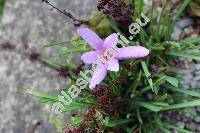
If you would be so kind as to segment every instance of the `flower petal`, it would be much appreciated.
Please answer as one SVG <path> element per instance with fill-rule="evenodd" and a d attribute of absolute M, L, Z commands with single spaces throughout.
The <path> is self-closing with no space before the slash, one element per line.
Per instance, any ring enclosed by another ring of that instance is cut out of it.
<path fill-rule="evenodd" d="M 96 50 L 100 50 L 103 44 L 103 40 L 94 32 L 91 30 L 87 28 L 79 28 L 77 31 L 78 34 L 92 47 Z"/>
<path fill-rule="evenodd" d="M 111 58 L 109 62 L 108 60 L 107 68 L 108 70 L 117 72 L 118 70 L 119 72 L 119 64 L 117 59 L 113 58 L 112 60 Z"/>
<path fill-rule="evenodd" d="M 104 48 L 111 48 L 113 45 L 113 47 L 117 45 L 118 39 L 118 35 L 115 33 L 114 33 L 110 35 L 105 39 L 103 46 L 104 44 Z"/>
<path fill-rule="evenodd" d="M 90 64 L 94 62 L 98 59 L 97 56 L 97 52 L 95 51 L 90 51 L 92 52 L 88 52 L 84 53 L 81 57 L 81 60 L 86 64 Z"/>
<path fill-rule="evenodd" d="M 127 59 L 132 58 L 139 58 L 147 56 L 149 54 L 149 50 L 144 47 L 140 46 L 127 46 L 129 47 L 121 48 L 120 48 L 118 53 L 116 54 L 115 58 L 119 60 Z"/>
<path fill-rule="evenodd" d="M 101 82 L 105 77 L 107 73 L 107 70 L 105 66 L 103 66 L 99 68 L 97 67 L 99 69 L 96 69 L 92 76 L 92 79 L 90 81 L 90 85 L 89 86 L 91 89 L 95 87 L 97 85 L 101 83 Z"/>

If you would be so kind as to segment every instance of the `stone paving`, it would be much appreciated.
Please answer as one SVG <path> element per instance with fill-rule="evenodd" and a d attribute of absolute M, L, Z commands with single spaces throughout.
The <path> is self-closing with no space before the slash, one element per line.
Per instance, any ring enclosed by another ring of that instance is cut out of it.
<path fill-rule="evenodd" d="M 67 81 L 58 75 L 56 71 L 43 65 L 38 62 L 32 62 L 24 56 L 15 52 L 5 51 L 0 51 L 0 123 L 0 133 L 32 133 L 35 127 L 36 123 L 41 124 L 35 131 L 39 133 L 56 133 L 55 127 L 48 121 L 48 116 L 45 112 L 49 110 L 49 106 L 39 106 L 34 103 L 35 98 L 31 96 L 17 93 L 17 88 L 21 87 L 28 88 L 36 88 L 41 89 L 44 91 L 52 91 L 64 87 L 67 83 Z M 51 42 L 69 39 L 75 31 L 72 21 L 55 11 L 52 11 L 49 7 L 44 4 L 41 4 L 41 0 L 6 0 L 6 4 L 3 19 L 0 25 L 0 43 L 9 42 L 19 49 L 21 48 L 24 43 L 29 45 L 29 47 L 34 47 L 45 57 L 58 58 L 56 53 L 60 48 L 56 47 L 54 48 L 42 49 L 40 45 L 47 42 Z M 86 18 L 92 11 L 96 10 L 95 0 L 51 0 L 54 4 L 60 8 L 72 11 L 77 17 Z M 184 81 L 185 86 L 192 87 L 200 86 L 200 63 L 187 67 L 189 68 L 183 72 L 187 74 Z"/>
<path fill-rule="evenodd" d="M 55 127 L 49 122 L 48 117 L 44 110 L 50 109 L 47 107 L 39 106 L 34 103 L 35 98 L 29 95 L 25 95 L 17 93 L 17 88 L 21 87 L 28 88 L 38 88 L 48 92 L 65 86 L 66 82 L 63 78 L 59 77 L 56 71 L 37 62 L 32 62 L 24 56 L 16 53 L 17 52 L 0 51 L 0 122 L 0 133 L 32 133 L 37 122 L 41 124 L 36 131 L 40 133 L 55 133 Z M 41 3 L 41 0 L 6 0 L 4 15 L 2 22 L 0 25 L 0 43 L 9 42 L 19 49 L 26 42 L 30 47 L 34 47 L 46 57 L 58 58 L 56 52 L 61 48 L 54 48 L 42 49 L 40 44 L 51 42 L 65 40 L 69 39 L 72 33 L 74 33 L 74 27 L 71 20 L 55 11 L 53 11 L 47 6 Z M 77 0 L 51 0 L 53 4 L 61 8 L 72 11 L 77 17 L 86 18 L 92 11 L 96 9 L 95 1 L 91 0 L 83 0 L 85 1 Z"/>

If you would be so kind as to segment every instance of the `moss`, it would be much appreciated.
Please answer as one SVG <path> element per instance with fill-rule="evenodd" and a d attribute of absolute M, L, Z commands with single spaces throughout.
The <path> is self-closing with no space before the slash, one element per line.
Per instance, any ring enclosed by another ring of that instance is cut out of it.
<path fill-rule="evenodd" d="M 104 38 L 113 33 L 114 32 L 109 23 L 109 22 L 104 16 L 101 12 L 93 12 L 89 19 L 89 25 L 91 26 L 90 28 L 97 33 L 100 37 Z"/>

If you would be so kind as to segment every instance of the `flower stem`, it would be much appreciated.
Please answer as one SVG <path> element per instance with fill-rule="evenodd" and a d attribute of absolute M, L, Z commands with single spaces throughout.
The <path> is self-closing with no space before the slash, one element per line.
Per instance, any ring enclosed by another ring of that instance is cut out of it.
<path fill-rule="evenodd" d="M 125 76 L 129 73 L 128 72 L 134 69 L 138 63 L 142 61 L 142 59 L 139 59 L 137 60 L 130 65 L 131 66 L 128 65 L 124 70 L 124 71 L 114 83 L 110 88 L 112 89 L 120 85 L 120 83 L 124 80 Z"/>

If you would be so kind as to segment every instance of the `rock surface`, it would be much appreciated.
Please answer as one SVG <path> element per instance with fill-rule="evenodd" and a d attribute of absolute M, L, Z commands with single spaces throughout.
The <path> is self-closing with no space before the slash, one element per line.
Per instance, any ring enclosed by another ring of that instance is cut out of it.
<path fill-rule="evenodd" d="M 21 54 L 16 54 L 16 51 L 12 52 L 5 50 L 1 50 L 0 53 L 0 107 L 0 133 L 30 133 L 34 132 L 43 133 L 55 133 L 56 129 L 51 123 L 46 112 L 50 111 L 50 107 L 46 106 L 41 106 L 36 105 L 32 96 L 17 93 L 17 89 L 20 87 L 29 88 L 37 88 L 47 92 L 64 87 L 67 83 L 65 79 L 59 76 L 55 70 L 45 66 L 38 62 L 32 62 L 25 56 Z M 31 47 L 35 47 L 45 57 L 58 58 L 56 52 L 61 48 L 55 47 L 56 48 L 43 49 L 39 46 L 44 43 L 69 39 L 73 33 L 76 32 L 71 20 L 53 10 L 44 4 L 41 4 L 41 0 L 6 0 L 6 4 L 3 19 L 0 25 L 0 44 L 8 42 L 15 46 L 17 49 L 21 49 L 26 43 Z M 60 8 L 72 11 L 77 17 L 86 18 L 94 10 L 96 10 L 96 6 L 94 0 L 83 0 L 85 1 L 77 0 L 51 0 L 53 4 L 54 4 Z M 189 68 L 183 72 L 187 75 L 184 78 L 184 86 L 189 87 L 200 87 L 200 64 L 198 63 L 187 67 Z M 177 126 L 181 128 L 183 127 L 196 129 L 200 133 L 199 118 L 194 119 L 195 122 L 188 122 L 181 119 L 181 117 L 176 115 L 176 118 L 172 119 L 171 117 L 167 116 L 171 122 L 177 122 Z M 187 19 L 178 25 L 180 27 L 191 21 Z"/>
<path fill-rule="evenodd" d="M 56 71 L 43 65 L 38 62 L 32 62 L 24 56 L 20 54 L 15 54 L 18 52 L 12 52 L 4 50 L 0 52 L 0 115 L 0 133 L 31 133 L 35 131 L 39 133 L 54 133 L 57 131 L 48 119 L 48 115 L 44 112 L 50 111 L 50 107 L 41 107 L 36 105 L 32 96 L 17 93 L 17 89 L 20 87 L 29 88 L 38 88 L 44 91 L 51 91 L 63 87 L 66 83 L 65 79 L 59 77 Z M 2 22 L 0 25 L 0 45 L 7 41 L 19 49 L 20 49 L 22 45 L 26 43 L 30 47 L 34 47 L 46 57 L 52 57 L 57 58 L 56 52 L 60 49 L 58 48 L 42 49 L 41 44 L 49 42 L 59 41 L 68 39 L 74 31 L 74 27 L 71 20 L 53 10 L 44 4 L 41 3 L 41 0 L 6 0 L 4 15 Z M 77 17 L 85 18 L 94 10 L 96 9 L 95 1 L 91 0 L 86 0 L 82 1 L 78 0 L 51 0 L 53 4 L 63 9 L 72 11 Z"/>

